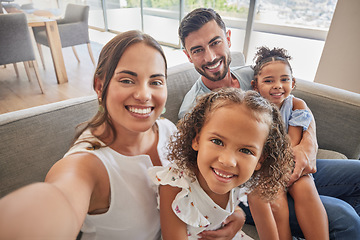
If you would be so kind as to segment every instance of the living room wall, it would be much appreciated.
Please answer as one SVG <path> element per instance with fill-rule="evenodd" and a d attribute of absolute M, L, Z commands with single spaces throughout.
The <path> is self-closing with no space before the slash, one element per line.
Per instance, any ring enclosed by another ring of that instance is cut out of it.
<path fill-rule="evenodd" d="M 314 81 L 320 83 L 340 88 L 357 93 L 360 93 L 360 81 L 359 77 L 360 63 L 360 16 L 359 12 L 360 8 L 360 0 L 338 0 L 338 1 L 329 30 L 320 61 Z"/>

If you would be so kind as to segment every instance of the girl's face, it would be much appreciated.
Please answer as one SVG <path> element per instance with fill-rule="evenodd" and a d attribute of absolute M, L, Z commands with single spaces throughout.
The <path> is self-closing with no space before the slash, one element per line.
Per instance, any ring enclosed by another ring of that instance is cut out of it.
<path fill-rule="evenodd" d="M 259 91 L 260 95 L 267 99 L 276 105 L 280 108 L 283 102 L 290 94 L 295 85 L 295 80 L 292 76 L 289 66 L 287 64 L 280 61 L 276 61 L 267 64 L 263 67 L 258 76 L 257 83 L 253 90 Z"/>
<path fill-rule="evenodd" d="M 165 62 L 161 54 L 155 49 L 141 42 L 128 47 L 123 54 L 115 69 L 114 74 L 109 83 L 107 97 L 107 108 L 112 122 L 117 130 L 124 129 L 133 132 L 143 132 L 151 128 L 163 110 L 167 97 L 167 91 L 165 73 Z"/>
<path fill-rule="evenodd" d="M 257 121 L 252 115 L 250 110 L 243 104 L 239 105 L 232 104 L 232 105 L 221 107 L 215 110 L 209 115 L 209 119 L 205 123 L 199 134 L 197 134 L 192 144 L 193 149 L 198 152 L 197 162 L 198 168 L 197 177 L 202 188 L 211 196 L 214 194 L 226 194 L 232 189 L 246 182 L 253 174 L 254 170 L 259 170 L 261 166 L 260 159 L 265 142 L 269 132 L 269 127 L 266 123 Z"/>

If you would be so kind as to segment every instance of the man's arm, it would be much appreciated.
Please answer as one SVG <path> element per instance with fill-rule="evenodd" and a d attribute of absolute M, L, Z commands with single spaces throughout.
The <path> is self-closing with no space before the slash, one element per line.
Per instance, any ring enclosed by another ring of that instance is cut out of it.
<path fill-rule="evenodd" d="M 292 174 L 288 185 L 290 186 L 292 184 L 302 176 L 307 174 L 316 172 L 316 157 L 318 146 L 316 135 L 316 127 L 314 117 L 310 124 L 307 130 L 303 132 L 303 135 L 301 141 L 298 145 L 293 147 L 293 150 L 295 158 L 295 168 L 293 174 Z M 306 109 L 312 114 L 309 108 Z"/>

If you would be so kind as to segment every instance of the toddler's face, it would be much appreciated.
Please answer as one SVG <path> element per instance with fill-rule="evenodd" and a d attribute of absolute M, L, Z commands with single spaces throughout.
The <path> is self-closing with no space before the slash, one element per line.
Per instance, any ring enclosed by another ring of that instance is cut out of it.
<path fill-rule="evenodd" d="M 271 62 L 264 66 L 258 75 L 258 79 L 257 84 L 254 89 L 259 92 L 262 96 L 278 106 L 280 108 L 285 98 L 287 98 L 290 94 L 295 85 L 295 81 L 292 77 L 290 69 L 288 65 L 280 61 L 274 61 L 276 62 Z"/>
<path fill-rule="evenodd" d="M 233 104 L 231 105 L 222 107 L 215 110 L 208 115 L 208 119 L 199 133 L 193 141 L 193 149 L 198 152 L 197 162 L 199 171 L 197 173 L 197 177 L 201 186 L 210 197 L 213 194 L 227 194 L 231 189 L 244 183 L 252 176 L 254 171 L 260 169 L 261 165 L 259 161 L 262 153 L 263 147 L 269 132 L 269 127 L 266 123 L 256 120 L 249 109 L 244 104 L 238 105 Z"/>

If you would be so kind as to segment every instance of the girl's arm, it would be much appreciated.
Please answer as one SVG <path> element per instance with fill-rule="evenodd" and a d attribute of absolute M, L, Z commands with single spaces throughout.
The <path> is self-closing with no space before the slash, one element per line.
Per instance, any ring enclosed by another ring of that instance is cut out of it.
<path fill-rule="evenodd" d="M 99 170 L 99 164 L 95 161 L 83 161 L 80 155 L 75 154 L 58 161 L 49 172 L 45 182 L 32 184 L 15 191 L 4 197 L 0 201 L 0 231 L 1 239 L 24 239 L 28 238 L 39 239 L 75 239 L 81 227 L 89 207 L 90 199 L 95 185 L 97 181 L 97 176 L 94 172 Z"/>
<path fill-rule="evenodd" d="M 316 136 L 316 130 L 314 118 L 313 118 L 307 130 L 302 133 L 302 137 L 300 141 L 297 145 L 293 146 L 293 150 L 295 157 L 296 165 L 295 163 L 295 168 L 291 177 L 288 186 L 292 185 L 295 181 L 303 175 L 316 172 L 316 157 L 318 146 Z M 311 112 L 304 101 L 298 98 L 294 97 L 293 102 L 294 109 L 306 109 Z M 289 135 L 291 130 L 289 125 Z"/>
<path fill-rule="evenodd" d="M 173 211 L 172 207 L 172 203 L 177 195 L 181 190 L 180 188 L 174 187 L 167 185 L 159 185 L 160 203 L 160 217 L 162 237 L 163 240 L 184 240 L 188 239 L 187 232 L 187 227 L 186 223 L 179 219 Z"/>
<path fill-rule="evenodd" d="M 248 195 L 248 201 L 251 213 L 256 226 L 257 231 L 260 239 L 263 240 L 279 240 L 279 237 L 277 228 L 275 220 L 273 215 L 272 212 L 270 204 L 261 199 L 259 195 L 253 192 Z"/>
<path fill-rule="evenodd" d="M 297 145 L 301 142 L 303 135 L 303 128 L 299 126 L 290 126 L 289 124 L 288 129 L 288 134 L 290 138 L 291 142 L 291 146 L 293 147 Z M 303 109 L 307 109 L 307 107 L 306 103 L 302 100 L 294 97 L 293 100 L 293 110 Z"/>

